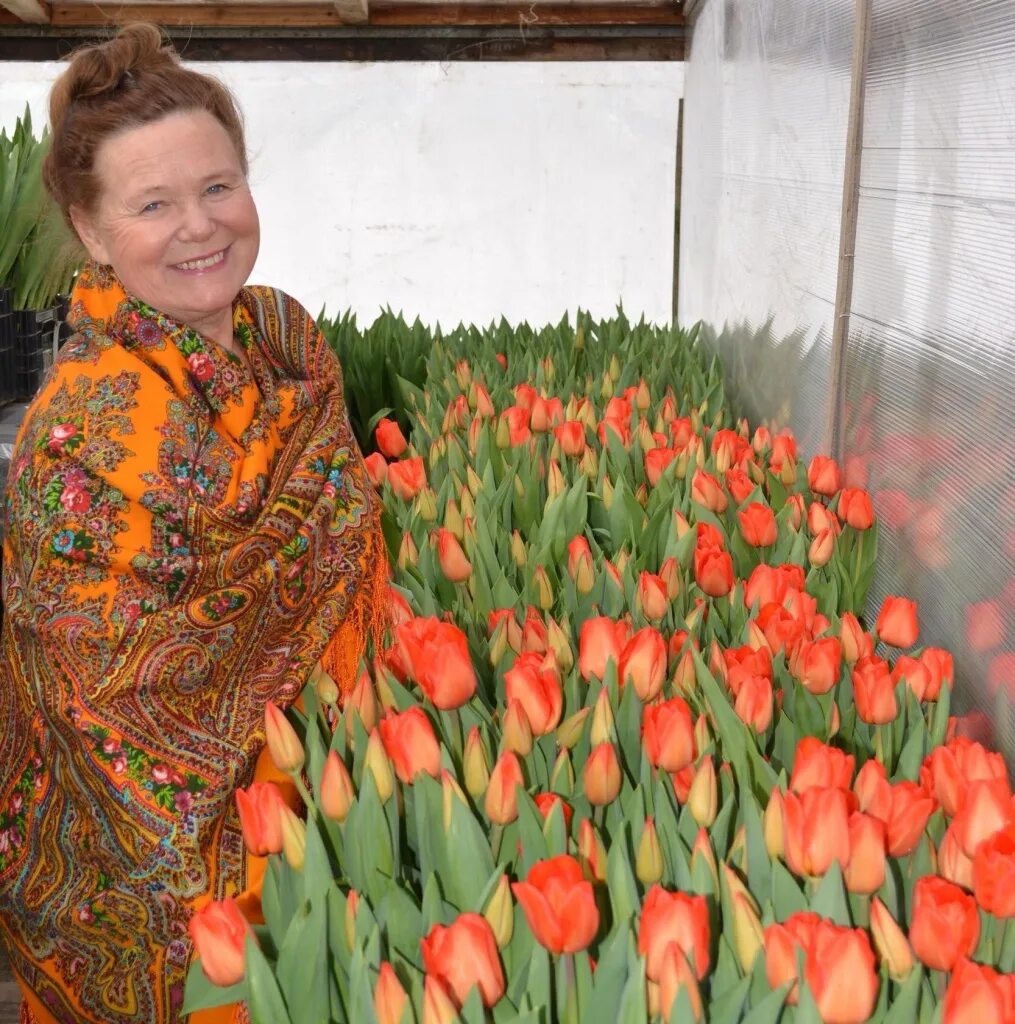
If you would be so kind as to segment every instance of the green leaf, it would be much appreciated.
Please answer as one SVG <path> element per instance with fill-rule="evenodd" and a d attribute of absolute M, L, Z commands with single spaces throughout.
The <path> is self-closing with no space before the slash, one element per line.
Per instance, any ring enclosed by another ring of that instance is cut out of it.
<path fill-rule="evenodd" d="M 224 987 L 216 985 L 207 978 L 199 959 L 195 959 L 192 964 L 186 978 L 182 1012 L 185 1016 L 197 1010 L 232 1004 L 243 999 L 245 992 L 245 982 L 241 981 L 235 985 Z"/>
<path fill-rule="evenodd" d="M 924 969 L 918 964 L 901 985 L 890 1005 L 881 1024 L 911 1024 L 918 1019 L 919 1008 L 924 975 Z M 887 983 L 883 978 L 882 987 Z"/>
<path fill-rule="evenodd" d="M 831 866 L 819 883 L 816 891 L 810 903 L 811 910 L 841 926 L 851 927 L 853 923 L 850 913 L 848 899 L 839 862 L 833 859 Z"/>
<path fill-rule="evenodd" d="M 245 975 L 248 1007 L 252 1024 L 292 1024 L 288 1010 L 270 966 L 260 949 L 252 937 L 247 936 L 245 948 Z"/>
<path fill-rule="evenodd" d="M 324 893 L 318 899 L 306 902 L 291 922 L 281 946 L 275 972 L 277 981 L 286 1002 L 299 1020 L 327 1020 L 330 1012 L 328 973 L 327 917 Z"/>

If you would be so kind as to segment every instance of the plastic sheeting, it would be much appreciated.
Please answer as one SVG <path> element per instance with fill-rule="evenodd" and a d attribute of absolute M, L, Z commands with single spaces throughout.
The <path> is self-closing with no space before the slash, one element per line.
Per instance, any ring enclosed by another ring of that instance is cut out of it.
<path fill-rule="evenodd" d="M 908 0 L 873 0 L 853 288 L 841 394 L 844 460 L 851 483 L 869 486 L 882 522 L 882 557 L 871 595 L 872 612 L 886 593 L 902 593 L 919 601 L 923 642 L 949 648 L 956 656 L 959 706 L 979 710 L 981 732 L 1014 760 L 1015 738 L 1009 695 L 1015 695 L 1015 385 L 1015 24 L 1009 0 L 965 0 L 960 5 Z M 751 6 L 727 0 L 704 0 L 693 31 L 686 81 L 679 312 L 683 323 L 699 320 L 725 362 L 732 392 L 755 420 L 793 427 L 806 454 L 828 449 L 829 365 L 855 6 L 853 1 L 764 0 Z"/>

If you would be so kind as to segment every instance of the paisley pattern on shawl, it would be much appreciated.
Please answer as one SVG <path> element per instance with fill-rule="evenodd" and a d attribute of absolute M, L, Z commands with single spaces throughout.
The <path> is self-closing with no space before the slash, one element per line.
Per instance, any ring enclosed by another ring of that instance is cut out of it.
<path fill-rule="evenodd" d="M 245 361 L 126 294 L 111 271 L 91 265 L 77 281 L 70 317 L 75 328 L 26 417 L 13 454 L 5 503 L 4 612 L 0 649 L 0 921 L 16 972 L 58 1021 L 175 1021 L 191 951 L 185 932 L 188 914 L 205 901 L 244 889 L 244 852 L 232 793 L 250 781 L 263 741 L 265 701 L 291 704 L 319 660 L 344 686 L 350 684 L 367 635 L 379 631 L 387 570 L 377 504 L 346 415 L 340 366 L 308 313 L 288 295 L 263 287 L 243 288 L 234 305 L 234 327 Z"/>

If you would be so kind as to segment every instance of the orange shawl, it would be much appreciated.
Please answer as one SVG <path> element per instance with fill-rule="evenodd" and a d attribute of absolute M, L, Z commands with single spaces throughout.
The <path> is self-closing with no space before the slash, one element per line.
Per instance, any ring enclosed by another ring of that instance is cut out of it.
<path fill-rule="evenodd" d="M 380 628 L 381 589 L 387 572 L 377 504 L 348 422 L 338 361 L 307 312 L 279 290 L 243 288 L 234 305 L 234 323 L 247 363 L 124 293 L 109 269 L 92 266 L 80 277 L 71 304 L 76 335 L 67 342 L 23 424 L 9 470 L 3 567 L 4 620 L 0 642 L 0 923 L 16 972 L 58 1021 L 175 1021 L 190 955 L 185 922 L 194 904 L 244 889 L 245 859 L 232 793 L 250 781 L 263 741 L 265 702 L 293 703 L 318 660 L 344 685 L 350 684 L 367 635 Z"/>

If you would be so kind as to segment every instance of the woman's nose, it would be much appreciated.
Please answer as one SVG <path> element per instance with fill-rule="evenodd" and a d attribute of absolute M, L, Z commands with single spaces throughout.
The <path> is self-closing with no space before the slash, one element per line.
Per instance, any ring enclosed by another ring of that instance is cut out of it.
<path fill-rule="evenodd" d="M 183 239 L 201 240 L 209 237 L 215 231 L 215 223 L 201 203 L 199 201 L 184 204 L 182 214 L 182 219 L 178 231 L 179 236 Z"/>

